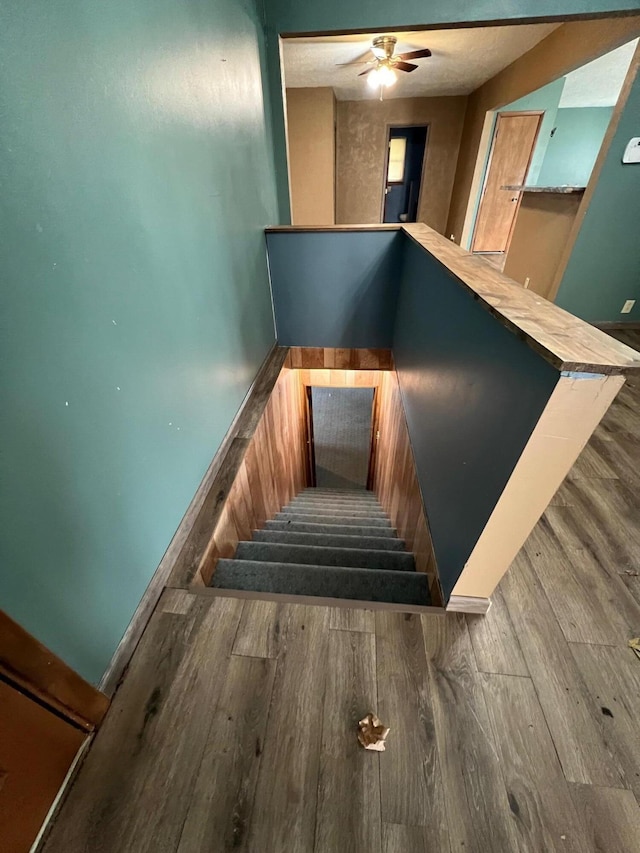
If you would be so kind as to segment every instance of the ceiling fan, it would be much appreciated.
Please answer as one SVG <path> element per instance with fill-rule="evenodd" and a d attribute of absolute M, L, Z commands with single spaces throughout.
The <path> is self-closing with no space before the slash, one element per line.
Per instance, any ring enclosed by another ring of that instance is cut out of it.
<path fill-rule="evenodd" d="M 367 76 L 369 84 L 374 88 L 379 86 L 381 90 L 394 84 L 397 78 L 396 71 L 413 72 L 419 65 L 406 61 L 430 57 L 432 52 L 427 48 L 396 54 L 394 52 L 397 41 L 395 36 L 385 35 L 374 38 L 370 50 L 374 57 L 370 60 L 363 60 L 374 67 L 363 70 L 358 76 Z M 356 62 L 346 64 L 360 64 Z"/>

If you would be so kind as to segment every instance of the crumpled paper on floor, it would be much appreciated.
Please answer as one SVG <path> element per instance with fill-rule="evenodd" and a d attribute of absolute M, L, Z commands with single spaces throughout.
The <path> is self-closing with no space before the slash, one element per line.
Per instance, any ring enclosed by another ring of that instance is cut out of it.
<path fill-rule="evenodd" d="M 391 730 L 382 724 L 379 718 L 374 713 L 368 713 L 358 724 L 358 740 L 365 749 L 377 751 L 385 751 L 385 740 Z"/>

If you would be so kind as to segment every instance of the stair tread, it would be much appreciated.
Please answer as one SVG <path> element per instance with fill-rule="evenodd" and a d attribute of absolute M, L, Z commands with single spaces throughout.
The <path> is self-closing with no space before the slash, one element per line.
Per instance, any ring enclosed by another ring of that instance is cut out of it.
<path fill-rule="evenodd" d="M 383 526 L 371 526 L 364 524 L 346 524 L 342 519 L 342 524 L 326 523 L 304 520 L 293 520 L 289 517 L 284 519 L 271 519 L 266 522 L 265 529 L 276 530 L 289 530 L 293 532 L 326 533 L 334 533 L 338 535 L 371 535 L 395 538 L 397 534 L 395 528 Z"/>
<path fill-rule="evenodd" d="M 423 573 L 392 570 L 372 570 L 357 568 L 320 566 L 301 564 L 222 559 L 218 561 L 212 583 L 212 587 L 309 596 L 376 601 L 402 604 L 425 605 L 430 603 L 427 576 Z"/>
<path fill-rule="evenodd" d="M 267 562 L 361 568 L 371 571 L 385 570 L 398 571 L 416 571 L 412 553 L 383 550 L 377 550 L 354 547 L 352 548 L 287 544 L 250 541 L 238 543 L 234 559 Z"/>
<path fill-rule="evenodd" d="M 339 547 L 358 547 L 374 549 L 384 549 L 394 551 L 405 551 L 405 541 L 394 537 L 352 535 L 325 533 L 310 533 L 281 530 L 263 529 L 254 531 L 252 537 L 253 541 L 278 542 L 305 545 L 323 545 Z"/>

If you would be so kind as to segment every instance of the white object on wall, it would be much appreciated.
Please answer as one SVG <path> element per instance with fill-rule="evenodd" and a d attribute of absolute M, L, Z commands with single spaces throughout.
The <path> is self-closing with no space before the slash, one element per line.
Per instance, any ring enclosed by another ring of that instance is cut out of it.
<path fill-rule="evenodd" d="M 635 137 L 630 140 L 625 149 L 622 160 L 623 163 L 640 163 L 640 137 Z"/>

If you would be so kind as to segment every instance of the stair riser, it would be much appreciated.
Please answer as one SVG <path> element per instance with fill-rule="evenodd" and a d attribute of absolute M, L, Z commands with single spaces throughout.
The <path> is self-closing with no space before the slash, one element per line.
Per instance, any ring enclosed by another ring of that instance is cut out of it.
<path fill-rule="evenodd" d="M 285 544 L 368 549 L 378 550 L 405 551 L 405 544 L 403 540 L 393 538 L 352 536 L 325 534 L 299 533 L 265 529 L 254 531 L 252 537 L 253 541 L 281 543 Z"/>
<path fill-rule="evenodd" d="M 369 492 L 364 492 L 359 495 L 346 495 L 338 493 L 306 492 L 301 492 L 294 496 L 297 498 L 312 500 L 337 500 L 347 502 L 353 501 L 374 502 L 378 500 L 377 496 L 373 493 Z"/>
<path fill-rule="evenodd" d="M 286 506 L 280 512 L 299 514 L 306 514 L 334 516 L 342 514 L 352 517 L 366 518 L 370 517 L 375 518 L 389 518 L 383 510 L 367 510 L 345 509 L 337 507 L 328 507 L 323 509 L 292 506 Z"/>
<path fill-rule="evenodd" d="M 319 494 L 338 495 L 346 497 L 364 497 L 368 496 L 375 497 L 375 493 L 371 490 L 359 489 L 333 489 L 325 487 L 307 487 L 300 492 L 300 494 Z"/>
<path fill-rule="evenodd" d="M 264 563 L 251 561 L 239 561 L 223 559 L 218 562 L 211 586 L 218 588 L 321 597 L 388 602 L 400 604 L 429 605 L 429 598 L 427 576 L 421 573 L 393 571 L 322 567 L 297 564 Z"/>
<path fill-rule="evenodd" d="M 342 511 L 351 509 L 359 511 L 375 512 L 384 511 L 378 502 L 346 502 L 324 501 L 314 501 L 294 499 L 287 505 L 290 507 L 299 507 L 313 509 L 325 509 L 338 508 Z"/>
<path fill-rule="evenodd" d="M 282 512 L 275 515 L 275 520 L 284 521 L 310 523 L 334 524 L 342 526 L 348 525 L 351 526 L 363 525 L 361 526 L 387 528 L 391 526 L 391 522 L 387 519 L 381 518 L 374 518 L 363 516 L 342 515 L 334 516 L 304 513 L 286 513 Z"/>
<path fill-rule="evenodd" d="M 255 542 L 240 542 L 236 550 L 235 559 L 260 562 L 301 564 L 334 567 L 345 567 L 372 570 L 407 571 L 415 571 L 413 555 L 405 552 L 399 553 L 359 549 L 333 548 L 313 546 Z"/>
<path fill-rule="evenodd" d="M 360 536 L 382 536 L 390 538 L 396 538 L 396 530 L 392 528 L 358 525 L 348 525 L 343 523 L 339 525 L 333 524 L 315 523 L 306 521 L 276 520 L 268 520 L 265 525 L 265 529 L 272 530 L 287 531 L 303 533 L 327 533 L 339 535 Z"/>
<path fill-rule="evenodd" d="M 293 496 L 296 498 L 310 500 L 337 500 L 345 502 L 357 501 L 366 502 L 375 502 L 378 500 L 377 496 L 372 493 L 363 493 L 360 495 L 346 495 L 326 493 L 318 493 L 300 492 Z"/>

